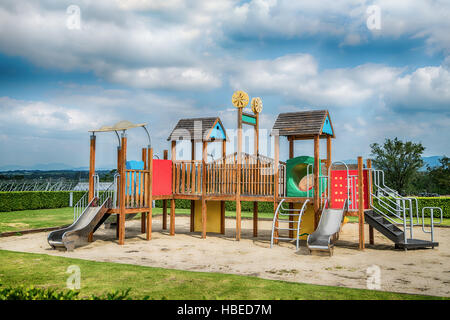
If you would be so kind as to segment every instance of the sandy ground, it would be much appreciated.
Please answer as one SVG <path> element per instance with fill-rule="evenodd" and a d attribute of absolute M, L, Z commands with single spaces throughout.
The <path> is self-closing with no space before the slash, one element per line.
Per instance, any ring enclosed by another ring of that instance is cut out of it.
<path fill-rule="evenodd" d="M 271 249 L 270 244 L 271 221 L 259 221 L 259 238 L 252 238 L 252 220 L 242 220 L 242 238 L 239 242 L 234 240 L 235 219 L 226 219 L 226 236 L 210 234 L 206 240 L 200 238 L 199 233 L 189 233 L 189 217 L 176 217 L 176 236 L 170 236 L 167 231 L 161 231 L 161 217 L 156 217 L 153 221 L 153 239 L 148 243 L 140 232 L 140 220 L 128 221 L 126 227 L 126 241 L 124 246 L 119 246 L 115 238 L 115 230 L 100 228 L 94 236 L 94 242 L 70 252 L 51 250 L 46 240 L 48 233 L 40 233 L 9 237 L 0 239 L 0 249 L 37 253 L 99 261 L 123 263 L 186 270 L 228 273 L 255 276 L 263 278 L 315 284 L 361 288 L 367 288 L 369 274 L 368 267 L 375 265 L 380 268 L 380 290 L 443 296 L 450 296 L 450 228 L 437 228 L 435 235 L 440 247 L 434 249 L 401 251 L 393 249 L 393 244 L 386 238 L 375 231 L 375 246 L 367 245 L 365 251 L 357 251 L 357 224 L 345 224 L 332 256 L 309 255 L 304 243 L 297 253 L 293 243 L 284 242 Z M 415 233 L 420 238 L 421 230 L 417 229 Z M 365 235 L 368 237 L 368 226 Z"/>

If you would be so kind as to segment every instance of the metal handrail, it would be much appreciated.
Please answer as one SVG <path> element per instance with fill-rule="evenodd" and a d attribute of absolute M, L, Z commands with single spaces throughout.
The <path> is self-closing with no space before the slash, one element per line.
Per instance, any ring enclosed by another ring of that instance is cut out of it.
<path fill-rule="evenodd" d="M 422 229 L 424 233 L 428 233 L 431 234 L 431 242 L 434 242 L 434 210 L 436 209 L 440 211 L 440 222 L 435 224 L 441 224 L 443 220 L 443 212 L 442 208 L 436 207 L 425 207 L 423 208 L 422 209 Z M 430 231 L 426 231 L 425 228 L 425 219 L 424 214 L 427 209 L 431 210 L 430 211 Z"/>
<path fill-rule="evenodd" d="M 77 202 L 74 207 L 74 220 L 75 222 L 87 206 L 89 206 L 90 202 L 88 201 L 89 191 L 87 191 Z"/>

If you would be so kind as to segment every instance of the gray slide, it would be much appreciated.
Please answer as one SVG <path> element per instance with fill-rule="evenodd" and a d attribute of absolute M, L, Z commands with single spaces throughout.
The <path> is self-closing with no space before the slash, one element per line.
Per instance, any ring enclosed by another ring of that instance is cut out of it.
<path fill-rule="evenodd" d="M 106 214 L 110 200 L 108 198 L 104 203 L 99 206 L 95 206 L 96 200 L 93 201 L 91 206 L 87 207 L 75 222 L 67 228 L 63 228 L 52 232 L 48 235 L 48 243 L 53 249 L 65 247 L 67 251 L 72 251 L 77 247 L 87 243 L 89 234 L 96 231 L 99 226 L 110 216 Z"/>
<path fill-rule="evenodd" d="M 312 250 L 329 251 L 331 256 L 333 251 L 334 242 L 337 238 L 341 225 L 344 215 L 344 209 L 323 209 L 319 224 L 317 228 L 313 233 L 308 236 L 307 241 L 307 245 L 310 251 Z"/>

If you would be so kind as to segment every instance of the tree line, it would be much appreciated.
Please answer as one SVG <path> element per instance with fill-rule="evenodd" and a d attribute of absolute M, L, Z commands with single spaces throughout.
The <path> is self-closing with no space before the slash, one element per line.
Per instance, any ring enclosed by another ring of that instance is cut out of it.
<path fill-rule="evenodd" d="M 374 143 L 370 145 L 372 161 L 374 168 L 384 171 L 385 175 L 386 185 L 399 192 L 404 195 L 430 196 L 443 195 L 450 195 L 450 160 L 447 156 L 443 156 L 439 161 L 439 165 L 434 167 L 427 166 L 426 170 L 420 170 L 424 165 L 422 157 L 425 147 L 420 143 L 416 143 L 409 141 L 404 142 L 396 138 L 392 139 L 386 139 L 383 144 Z"/>

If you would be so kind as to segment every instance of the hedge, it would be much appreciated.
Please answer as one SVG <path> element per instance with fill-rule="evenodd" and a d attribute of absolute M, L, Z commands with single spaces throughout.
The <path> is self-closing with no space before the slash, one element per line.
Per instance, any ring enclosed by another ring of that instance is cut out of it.
<path fill-rule="evenodd" d="M 4 212 L 24 210 L 45 209 L 65 207 L 69 207 L 70 191 L 14 191 L 12 192 L 0 192 L 0 212 Z M 73 205 L 81 198 L 85 191 L 73 191 Z"/>
<path fill-rule="evenodd" d="M 19 191 L 15 192 L 0 192 L 0 212 L 25 210 L 44 209 L 67 207 L 69 204 L 70 191 Z M 450 197 L 418 197 L 419 203 L 419 215 L 423 207 L 442 207 L 444 217 L 450 218 Z M 258 208 L 259 212 L 273 213 L 273 202 L 258 202 Z M 176 208 L 189 209 L 191 200 L 176 199 Z M 241 211 L 253 212 L 253 202 L 242 202 Z M 226 201 L 225 208 L 228 211 L 236 211 L 236 203 L 233 201 Z M 73 191 L 73 204 L 75 204 L 86 191 Z M 155 204 L 158 207 L 162 207 L 162 200 L 157 200 Z M 438 216 L 436 211 L 435 217 Z M 429 210 L 426 214 L 429 215 Z"/>
<path fill-rule="evenodd" d="M 422 209 L 425 207 L 439 207 L 442 209 L 443 217 L 446 218 L 450 218 L 450 197 L 417 197 L 418 201 L 418 209 L 419 217 L 422 217 Z M 436 218 L 440 217 L 440 213 L 436 210 L 434 212 L 434 217 Z M 425 217 L 430 217 L 430 210 L 425 211 Z M 413 200 L 413 210 L 415 213 L 415 203 Z M 376 199 L 373 204 L 377 207 Z"/>

